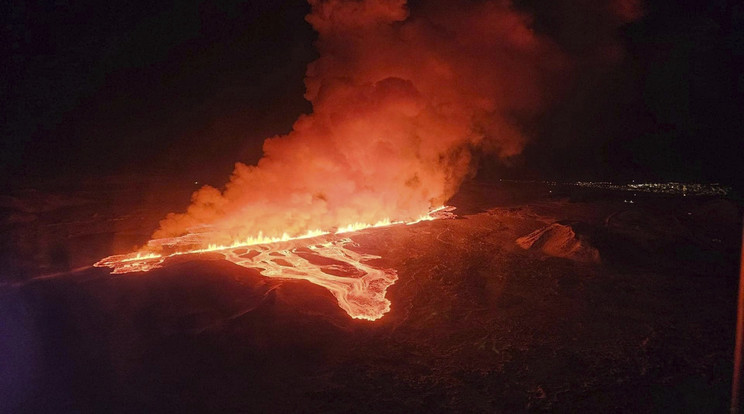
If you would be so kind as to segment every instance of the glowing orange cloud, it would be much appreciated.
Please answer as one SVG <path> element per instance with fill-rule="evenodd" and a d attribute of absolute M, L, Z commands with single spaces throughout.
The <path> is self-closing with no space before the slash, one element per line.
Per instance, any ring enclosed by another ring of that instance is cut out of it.
<path fill-rule="evenodd" d="M 318 33 L 317 47 L 321 57 L 307 66 L 305 97 L 312 103 L 313 113 L 300 116 L 290 133 L 265 140 L 264 155 L 256 165 L 237 164 L 223 191 L 206 185 L 192 195 L 192 204 L 182 213 L 170 213 L 160 224 L 152 239 L 139 253 L 105 258 L 96 265 L 113 267 L 117 273 L 158 268 L 165 258 L 180 254 L 218 251 L 235 263 L 260 267 L 266 275 L 305 278 L 330 289 L 351 316 L 374 319 L 389 309 L 383 292 L 395 279 L 393 273 L 364 265 L 366 258 L 345 248 L 347 243 L 309 245 L 338 261 L 345 262 L 365 275 L 358 280 L 337 280 L 299 259 L 295 251 L 288 251 L 279 265 L 270 255 L 278 253 L 275 243 L 268 254 L 260 250 L 258 259 L 247 260 L 234 249 L 330 234 L 339 234 L 372 226 L 414 222 L 428 216 L 433 207 L 443 205 L 474 170 L 474 154 L 487 150 L 504 158 L 519 154 L 526 142 L 521 125 L 544 107 L 557 76 L 572 67 L 557 45 L 534 31 L 530 15 L 517 11 L 508 0 L 425 2 L 411 15 L 404 0 L 309 0 L 313 10 L 306 19 Z M 634 15 L 634 1 L 613 0 L 610 6 L 619 15 Z M 371 297 L 360 287 L 384 281 Z"/>
<path fill-rule="evenodd" d="M 544 102 L 545 75 L 561 65 L 560 55 L 549 42 L 529 29 L 529 18 L 502 2 L 463 3 L 455 7 L 432 7 L 421 10 L 422 16 L 410 16 L 404 1 L 311 1 L 312 13 L 306 18 L 319 33 L 317 44 L 321 57 L 309 65 L 306 78 L 306 98 L 313 103 L 313 113 L 299 117 L 291 134 L 266 139 L 263 157 L 255 167 L 238 163 L 224 192 L 208 186 L 196 192 L 185 213 L 168 215 L 153 238 L 181 236 L 206 225 L 215 238 L 211 243 L 226 244 L 262 233 L 268 237 L 295 236 L 317 229 L 327 230 L 357 222 L 374 223 L 384 219 L 403 221 L 415 219 L 451 197 L 465 177 L 473 171 L 473 151 L 485 148 L 506 157 L 520 152 L 525 141 L 517 120 L 519 114 L 536 112 Z"/>

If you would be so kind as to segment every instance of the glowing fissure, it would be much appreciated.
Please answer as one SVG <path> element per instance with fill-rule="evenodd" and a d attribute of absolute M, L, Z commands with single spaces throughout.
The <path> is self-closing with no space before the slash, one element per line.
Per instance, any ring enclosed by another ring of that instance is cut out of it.
<path fill-rule="evenodd" d="M 390 302 L 385 296 L 387 290 L 397 279 L 397 272 L 393 269 L 380 269 L 366 263 L 380 257 L 351 250 L 356 244 L 348 237 L 341 238 L 336 236 L 366 229 L 405 224 L 411 225 L 419 222 L 452 217 L 452 207 L 441 206 L 412 221 L 401 221 L 381 220 L 373 224 L 357 223 L 340 227 L 335 232 L 317 230 L 293 237 L 285 233 L 280 237 L 266 237 L 261 234 L 226 245 L 208 244 L 206 248 L 189 248 L 199 237 L 205 237 L 203 232 L 174 238 L 150 240 L 146 248 L 165 250 L 161 253 L 143 251 L 122 255 L 116 255 L 105 258 L 96 263 L 96 267 L 110 267 L 115 274 L 143 272 L 162 267 L 168 259 L 178 256 L 217 253 L 222 255 L 224 259 L 243 267 L 256 269 L 266 277 L 306 280 L 329 290 L 336 298 L 340 307 L 355 319 L 377 320 L 390 310 Z M 171 254 L 164 251 L 171 250 Z"/>
<path fill-rule="evenodd" d="M 350 242 L 338 236 L 367 228 L 395 225 L 424 214 L 420 221 L 434 218 L 436 213 L 425 214 L 431 206 L 444 203 L 454 195 L 463 181 L 474 173 L 480 154 L 491 154 L 505 159 L 519 154 L 527 141 L 522 129 L 550 105 L 549 99 L 562 93 L 574 65 L 564 48 L 533 27 L 539 26 L 523 7 L 508 0 L 417 2 L 410 10 L 405 0 L 308 0 L 312 11 L 305 19 L 317 32 L 318 59 L 309 64 L 305 77 L 306 97 L 313 111 L 299 116 L 290 133 L 265 139 L 262 158 L 253 166 L 238 162 L 223 190 L 206 185 L 193 194 L 190 205 L 183 212 L 167 214 L 145 248 L 134 254 L 106 257 L 96 265 L 112 267 L 115 274 L 160 268 L 167 258 L 180 255 L 216 252 L 240 265 L 259 268 L 267 276 L 305 279 L 330 289 L 351 317 L 377 319 L 389 308 L 383 292 L 395 279 L 395 271 L 378 270 L 363 263 L 372 258 L 349 250 Z M 590 3 L 605 15 L 608 27 L 617 29 L 641 15 L 637 0 L 609 0 Z M 580 54 L 581 60 L 598 61 L 604 69 L 605 56 L 618 56 L 616 43 L 602 40 Z M 316 248 L 299 255 L 297 246 L 280 252 L 282 243 L 297 245 L 299 239 Z M 344 270 L 313 263 L 314 254 L 329 258 Z M 249 246 L 260 246 L 250 259 L 242 256 Z"/>

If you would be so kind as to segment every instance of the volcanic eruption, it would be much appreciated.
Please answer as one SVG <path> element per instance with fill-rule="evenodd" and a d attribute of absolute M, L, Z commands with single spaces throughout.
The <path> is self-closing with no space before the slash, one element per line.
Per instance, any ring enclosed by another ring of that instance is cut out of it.
<path fill-rule="evenodd" d="M 740 369 L 730 356 L 743 336 L 735 335 L 742 238 L 742 179 L 729 179 L 744 130 L 738 117 L 744 96 L 738 88 L 740 7 L 731 3 L 650 1 L 643 17 L 635 0 L 384 0 L 245 1 L 195 2 L 10 2 L 3 27 L 11 35 L 6 94 L 7 131 L 0 156 L 6 184 L 0 202 L 0 412 L 322 412 L 723 412 L 740 400 Z"/>
<path fill-rule="evenodd" d="M 488 152 L 504 158 L 520 153 L 525 143 L 523 127 L 544 105 L 561 76 L 570 67 L 568 59 L 551 40 L 533 31 L 530 15 L 515 9 L 509 1 L 461 2 L 435 2 L 423 5 L 411 15 L 404 0 L 325 1 L 309 0 L 313 10 L 306 19 L 318 33 L 316 45 L 321 56 L 307 67 L 305 98 L 312 103 L 312 113 L 300 116 L 289 134 L 266 139 L 263 146 L 264 155 L 256 165 L 237 164 L 223 191 L 207 185 L 194 193 L 186 212 L 168 214 L 148 243 L 135 253 L 104 258 L 96 265 L 113 267 L 116 273 L 148 270 L 161 265 L 165 258 L 186 253 L 221 251 L 226 259 L 241 265 L 260 268 L 266 276 L 305 278 L 331 290 L 350 316 L 376 320 L 390 308 L 383 292 L 396 279 L 394 270 L 380 270 L 364 264 L 369 257 L 347 248 L 353 241 L 335 235 L 353 230 L 437 218 L 432 213 L 444 205 L 474 168 L 479 154 Z M 335 271 L 317 264 L 308 255 L 330 257 Z M 245 246 L 265 246 L 252 251 Z"/>

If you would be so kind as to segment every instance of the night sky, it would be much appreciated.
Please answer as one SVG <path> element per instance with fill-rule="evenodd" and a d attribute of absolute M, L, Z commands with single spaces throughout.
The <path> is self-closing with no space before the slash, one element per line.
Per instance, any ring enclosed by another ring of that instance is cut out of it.
<path fill-rule="evenodd" d="M 79 2 L 9 2 L 2 5 L 2 135 L 0 167 L 5 183 L 43 178 L 142 173 L 184 176 L 223 183 L 236 161 L 255 163 L 260 156 L 264 138 L 289 132 L 298 115 L 312 110 L 303 97 L 305 66 L 317 57 L 313 44 L 315 34 L 304 18 L 310 7 L 303 1 L 141 1 Z M 644 17 L 622 27 L 619 33 L 606 33 L 587 2 L 520 0 L 514 6 L 534 15 L 534 29 L 554 40 L 573 60 L 578 69 L 559 97 L 536 119 L 523 127 L 531 139 L 523 154 L 505 162 L 484 155 L 481 161 L 481 178 L 505 178 L 718 181 L 739 187 L 744 178 L 741 158 L 744 147 L 744 9 L 740 2 L 717 0 L 646 0 Z M 615 36 L 624 51 L 621 58 L 611 64 L 600 64 L 586 52 L 607 36 Z M 420 2 L 411 2 L 412 15 Z"/>

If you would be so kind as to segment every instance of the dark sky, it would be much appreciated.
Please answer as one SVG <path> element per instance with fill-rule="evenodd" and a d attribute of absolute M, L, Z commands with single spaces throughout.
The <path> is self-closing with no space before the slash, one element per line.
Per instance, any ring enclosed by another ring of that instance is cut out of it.
<path fill-rule="evenodd" d="M 539 165 L 539 173 L 547 177 L 564 175 L 576 178 L 699 180 L 724 181 L 732 185 L 744 177 L 741 156 L 744 149 L 744 9 L 740 1 L 646 0 L 646 13 L 643 18 L 622 28 L 619 35 L 626 52 L 626 58 L 607 70 L 587 70 L 580 72 L 567 97 L 546 114 L 537 127 L 536 138 L 525 154 L 526 165 Z M 545 29 L 565 47 L 580 46 L 591 36 L 576 30 L 592 17 L 573 14 L 572 18 L 556 15 L 555 10 L 537 9 L 537 21 L 551 23 Z"/>
<path fill-rule="evenodd" d="M 312 44 L 315 35 L 304 19 L 310 7 L 302 1 L 113 1 L 6 2 L 1 6 L 3 59 L 1 172 L 6 180 L 55 176 L 130 173 L 135 172 L 183 175 L 226 178 L 236 160 L 253 163 L 258 159 L 263 138 L 288 132 L 298 114 L 311 111 L 303 96 L 305 66 L 316 57 Z M 505 165 L 484 157 L 483 177 L 566 179 L 655 179 L 717 181 L 736 186 L 744 176 L 741 158 L 744 148 L 744 12 L 739 2 L 718 0 L 647 0 L 645 17 L 621 28 L 618 36 L 626 57 L 611 66 L 598 66 L 581 53 L 604 32 L 590 11 L 577 9 L 576 2 L 523 0 L 514 3 L 535 16 L 534 26 L 575 58 L 579 69 L 565 92 L 542 116 L 525 127 L 532 139 L 522 155 Z"/>

